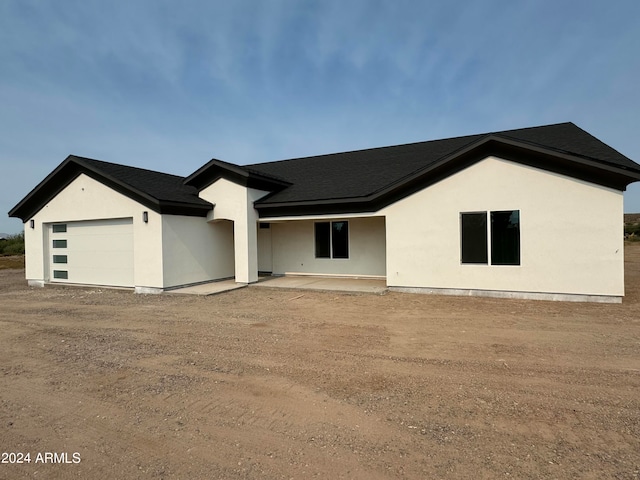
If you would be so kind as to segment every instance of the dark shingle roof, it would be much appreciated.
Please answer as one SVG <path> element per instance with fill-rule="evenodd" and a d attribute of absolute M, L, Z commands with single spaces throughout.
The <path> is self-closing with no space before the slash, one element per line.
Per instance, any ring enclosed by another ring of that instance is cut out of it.
<path fill-rule="evenodd" d="M 160 203 L 165 202 L 199 205 L 211 207 L 210 203 L 200 198 L 197 189 L 184 184 L 184 177 L 154 171 L 96 160 L 83 157 L 73 156 L 75 160 L 119 181 L 124 185 L 128 186 L 155 199 Z"/>
<path fill-rule="evenodd" d="M 513 130 L 386 147 L 249 165 L 245 167 L 264 174 L 276 176 L 291 182 L 291 186 L 258 202 L 263 205 L 287 202 L 297 202 L 364 197 L 380 191 L 436 163 L 442 159 L 488 137 L 510 139 L 533 146 L 539 146 L 551 151 L 568 154 L 640 173 L 640 166 L 615 150 L 589 134 L 572 123 L 563 123 L 554 125 Z"/>
<path fill-rule="evenodd" d="M 182 177 L 149 170 L 70 155 L 9 212 L 9 216 L 18 217 L 25 221 L 36 213 L 48 202 L 80 174 L 85 174 L 121 193 L 160 213 L 169 213 L 185 215 L 204 216 L 213 208 L 212 204 L 200 198 L 196 188 L 184 185 Z"/>
<path fill-rule="evenodd" d="M 82 172 L 160 213 L 205 216 L 214 206 L 197 195 L 199 191 L 221 177 L 249 187 L 272 192 L 254 204 L 263 217 L 297 214 L 373 211 L 458 171 L 489 155 L 493 155 L 622 190 L 630 183 L 640 179 L 640 166 L 572 123 L 557 124 L 355 151 L 242 166 L 214 159 L 186 178 L 148 170 L 100 161 L 71 155 L 10 211 L 8 215 L 19 217 L 26 221 Z"/>

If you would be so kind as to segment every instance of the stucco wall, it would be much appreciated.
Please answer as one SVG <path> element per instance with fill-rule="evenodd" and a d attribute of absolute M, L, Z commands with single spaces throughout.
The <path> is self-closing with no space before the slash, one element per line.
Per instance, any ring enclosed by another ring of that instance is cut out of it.
<path fill-rule="evenodd" d="M 35 225 L 31 230 L 29 219 L 25 224 L 26 270 L 26 279 L 32 281 L 48 281 L 48 238 L 44 233 L 43 224 L 63 222 L 131 217 L 133 222 L 134 242 L 134 264 L 135 285 L 161 288 L 163 280 L 162 265 L 162 229 L 161 216 L 127 197 L 116 192 L 82 173 L 37 213 L 33 218 Z M 148 211 L 149 221 L 146 225 L 142 220 L 142 211 Z"/>
<path fill-rule="evenodd" d="M 386 216 L 387 250 L 387 282 L 388 286 L 460 289 L 468 289 L 620 296 L 624 294 L 622 225 L 623 221 L 623 197 L 622 192 L 503 160 L 490 157 L 425 189 L 395 203 L 379 212 Z M 462 265 L 460 258 L 460 213 L 466 211 L 520 210 L 521 266 Z"/>
<path fill-rule="evenodd" d="M 310 220 L 293 221 L 271 224 L 273 265 L 273 274 L 299 273 L 362 275 L 385 276 L 385 220 L 381 217 L 370 217 L 366 218 L 349 218 L 349 259 L 341 259 L 315 258 L 315 244 L 314 221 Z M 326 222 L 331 219 L 321 219 Z"/>
<path fill-rule="evenodd" d="M 234 277 L 233 223 L 228 221 L 208 222 L 203 218 L 165 215 L 162 219 L 163 262 L 164 284 L 165 288 L 180 285 L 230 277 Z"/>
<path fill-rule="evenodd" d="M 258 265 L 258 270 L 261 272 L 273 272 L 272 251 L 272 244 L 271 227 L 268 228 L 258 228 L 257 235 Z"/>
<path fill-rule="evenodd" d="M 254 202 L 268 193 L 268 192 L 245 187 L 225 179 L 219 179 L 201 191 L 198 196 L 216 205 L 209 220 L 229 220 L 233 221 L 235 261 L 235 278 L 237 283 L 252 283 L 258 280 L 257 226 L 258 218 L 258 213 L 253 207 Z"/>

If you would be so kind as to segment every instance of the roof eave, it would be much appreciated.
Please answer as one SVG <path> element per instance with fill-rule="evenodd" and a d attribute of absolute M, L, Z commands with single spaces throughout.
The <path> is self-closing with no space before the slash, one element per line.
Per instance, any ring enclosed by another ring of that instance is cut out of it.
<path fill-rule="evenodd" d="M 337 213 L 341 214 L 376 211 L 419 190 L 427 187 L 489 156 L 497 157 L 568 176 L 618 190 L 624 191 L 629 184 L 640 180 L 640 173 L 625 168 L 607 164 L 591 159 L 495 135 L 489 134 L 421 169 L 369 195 L 351 198 L 312 200 L 295 202 L 262 203 L 266 198 L 254 203 L 262 218 L 271 218 L 279 216 L 317 214 L 322 212 L 330 214 Z"/>
<path fill-rule="evenodd" d="M 232 164 L 216 159 L 212 159 L 208 163 L 186 178 L 183 183 L 196 188 L 201 191 L 209 186 L 219 179 L 223 178 L 245 187 L 258 189 L 271 192 L 281 190 L 291 185 L 291 183 L 263 175 L 258 172 L 248 171 L 237 165 Z"/>
<path fill-rule="evenodd" d="M 158 199 L 97 169 L 93 165 L 82 161 L 81 157 L 70 155 L 14 207 L 9 212 L 9 216 L 20 218 L 23 222 L 32 217 L 82 173 L 158 213 L 181 212 L 180 214 L 203 216 L 213 207 L 206 205 L 190 204 L 186 202 L 174 202 Z"/>

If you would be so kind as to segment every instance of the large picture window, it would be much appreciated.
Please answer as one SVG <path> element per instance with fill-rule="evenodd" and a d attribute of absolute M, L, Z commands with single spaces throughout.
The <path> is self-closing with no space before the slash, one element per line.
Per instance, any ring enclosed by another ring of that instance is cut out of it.
<path fill-rule="evenodd" d="M 338 221 L 334 222 L 315 222 L 315 258 L 326 258 L 345 259 L 349 258 L 349 246 L 348 221 Z"/>
<path fill-rule="evenodd" d="M 520 210 L 509 210 L 489 212 L 490 230 L 487 226 L 488 212 L 475 212 L 461 213 L 461 263 L 466 264 L 489 264 L 489 249 L 490 253 L 491 265 L 520 265 Z"/>

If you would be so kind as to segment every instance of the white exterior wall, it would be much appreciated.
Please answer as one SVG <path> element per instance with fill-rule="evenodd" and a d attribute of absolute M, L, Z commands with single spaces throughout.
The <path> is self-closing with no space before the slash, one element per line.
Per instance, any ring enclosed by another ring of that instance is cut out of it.
<path fill-rule="evenodd" d="M 385 276 L 385 220 L 381 217 L 364 217 L 362 218 L 348 218 L 349 226 L 349 259 L 339 259 L 315 258 L 315 233 L 313 220 L 305 220 L 276 223 L 271 224 L 273 267 L 273 274 L 303 273 L 310 274 L 360 275 Z M 322 218 L 317 221 L 330 221 L 330 218 Z"/>
<path fill-rule="evenodd" d="M 258 213 L 253 207 L 253 203 L 270 192 L 248 188 L 225 179 L 220 179 L 201 191 L 199 196 L 215 205 L 212 216 L 207 219 L 211 221 L 220 220 L 233 220 L 235 263 L 235 278 L 237 283 L 252 283 L 258 280 L 257 226 L 258 218 Z"/>
<path fill-rule="evenodd" d="M 623 219 L 623 194 L 619 191 L 500 159 L 490 157 L 425 189 L 384 208 L 380 213 L 386 215 L 387 251 L 387 282 L 388 286 L 454 289 L 487 290 L 614 296 L 624 296 L 622 223 Z M 520 210 L 521 266 L 461 265 L 460 226 L 460 212 Z"/>
<path fill-rule="evenodd" d="M 136 286 L 159 288 L 163 287 L 162 256 L 162 227 L 161 216 L 127 197 L 116 192 L 82 173 L 31 218 L 35 221 L 34 229 L 30 228 L 29 218 L 25 223 L 26 273 L 27 280 L 34 285 L 49 281 L 48 267 L 51 253 L 48 236 L 44 233 L 43 224 L 103 219 L 132 218 L 134 243 L 134 278 Z M 142 220 L 142 211 L 148 211 L 149 221 L 146 225 Z"/>
<path fill-rule="evenodd" d="M 208 223 L 203 217 L 195 217 L 164 215 L 162 219 L 162 232 L 163 254 L 162 260 L 164 281 L 165 288 L 217 279 L 234 277 L 233 236 L 233 226 L 231 222 L 222 221 Z"/>
<path fill-rule="evenodd" d="M 258 228 L 257 237 L 258 259 L 258 270 L 261 272 L 273 272 L 272 249 L 272 242 L 271 227 L 268 228 Z"/>
<path fill-rule="evenodd" d="M 133 230 L 133 260 L 134 282 L 137 291 L 152 292 L 175 286 L 231 277 L 233 276 L 233 230 L 230 222 L 208 223 L 204 217 L 161 215 L 83 174 L 71 183 L 34 216 L 35 228 L 31 230 L 29 221 L 25 222 L 26 278 L 31 284 L 43 284 L 50 281 L 49 270 L 51 251 L 49 238 L 42 224 L 123 218 L 131 218 Z M 142 211 L 148 211 L 148 223 L 143 223 Z M 96 271 L 96 283 L 109 283 L 100 281 L 100 272 Z"/>

